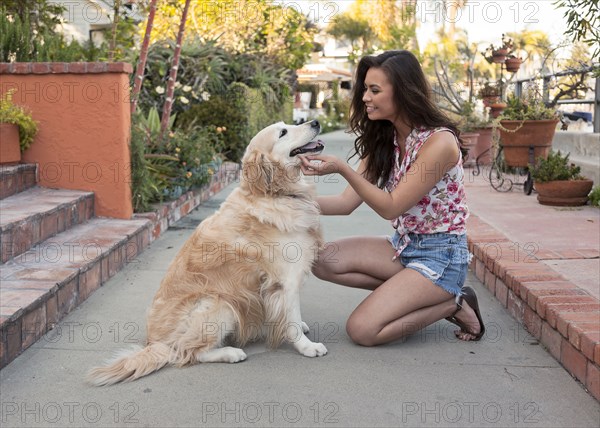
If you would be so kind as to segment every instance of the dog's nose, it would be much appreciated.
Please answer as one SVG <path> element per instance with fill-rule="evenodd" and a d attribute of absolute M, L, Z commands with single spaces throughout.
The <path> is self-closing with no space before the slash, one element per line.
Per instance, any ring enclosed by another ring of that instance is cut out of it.
<path fill-rule="evenodd" d="M 311 124 L 311 127 L 316 128 L 320 128 L 320 124 L 318 120 L 313 120 Z"/>

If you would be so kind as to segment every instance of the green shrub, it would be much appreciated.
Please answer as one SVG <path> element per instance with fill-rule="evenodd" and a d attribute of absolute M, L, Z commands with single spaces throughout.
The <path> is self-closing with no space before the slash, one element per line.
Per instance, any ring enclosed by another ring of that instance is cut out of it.
<path fill-rule="evenodd" d="M 216 140 L 215 131 L 191 126 L 186 132 L 180 130 L 170 131 L 164 138 L 160 138 L 160 119 L 156 110 L 152 109 L 147 116 L 136 114 L 132 123 L 131 142 L 132 192 L 135 213 L 150 210 L 150 204 L 167 199 L 174 199 L 191 189 L 199 187 L 207 182 L 214 171 L 219 167 L 220 161 L 216 156 L 213 148 Z"/>
<path fill-rule="evenodd" d="M 533 90 L 528 90 L 524 96 L 520 97 L 510 94 L 507 98 L 507 106 L 502 112 L 500 119 L 503 120 L 548 120 L 557 118 L 558 112 L 553 108 L 547 107 L 539 95 L 540 94 L 535 94 Z"/>
<path fill-rule="evenodd" d="M 539 158 L 536 165 L 531 165 L 529 166 L 532 178 L 538 182 L 544 182 L 562 180 L 575 180 L 584 178 L 580 174 L 581 168 L 569 162 L 569 154 L 562 156 L 560 151 L 554 152 L 552 150 L 546 159 Z"/>
<path fill-rule="evenodd" d="M 87 60 L 90 52 L 76 41 L 68 41 L 63 35 L 44 25 L 40 25 L 33 31 L 28 13 L 23 18 L 16 14 L 11 14 L 3 7 L 0 11 L 0 61 L 5 62 L 70 62 Z"/>
<path fill-rule="evenodd" d="M 250 88 L 243 83 L 237 82 L 230 85 L 226 93 L 219 95 L 214 95 L 208 100 L 193 106 L 188 110 L 178 116 L 175 127 L 185 130 L 192 126 L 207 128 L 215 131 L 221 128 L 218 139 L 214 148 L 227 158 L 235 162 L 240 161 L 249 142 L 253 136 L 266 126 L 279 121 L 291 122 L 292 106 L 291 99 L 275 93 L 255 88 Z"/>
<path fill-rule="evenodd" d="M 18 105 L 13 104 L 12 99 L 15 89 L 10 89 L 0 97 L 0 122 L 14 124 L 18 126 L 19 130 L 19 139 L 21 152 L 25 150 L 31 145 L 38 130 L 37 122 L 35 122 L 30 113 L 24 108 Z"/>
<path fill-rule="evenodd" d="M 220 147 L 215 147 L 223 156 L 236 161 L 240 159 L 246 146 L 249 142 L 246 127 L 247 119 L 242 111 L 226 98 L 222 97 L 213 96 L 209 100 L 195 105 L 180 115 L 177 121 L 176 126 L 181 129 L 189 129 L 195 127 L 207 128 L 216 130 L 218 128 L 222 130 L 225 126 L 225 134 Z"/>
<path fill-rule="evenodd" d="M 230 73 L 227 53 L 212 42 L 202 43 L 198 42 L 197 44 L 185 43 L 182 48 L 176 83 L 174 91 L 174 100 L 171 112 L 179 115 L 197 104 L 207 100 L 212 93 L 223 93 L 227 87 L 226 78 Z M 175 41 L 160 41 L 150 45 L 145 71 L 145 76 L 139 96 L 138 104 L 142 110 L 149 110 L 154 107 L 161 113 L 163 107 L 166 89 L 175 47 Z"/>
<path fill-rule="evenodd" d="M 589 194 L 588 196 L 590 201 L 590 204 L 593 206 L 600 207 L 600 185 L 596 185 Z"/>

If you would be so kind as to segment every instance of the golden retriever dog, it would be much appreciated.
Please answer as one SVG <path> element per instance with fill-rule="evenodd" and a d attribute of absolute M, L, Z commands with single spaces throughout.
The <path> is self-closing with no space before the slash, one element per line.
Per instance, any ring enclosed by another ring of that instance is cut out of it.
<path fill-rule="evenodd" d="M 318 208 L 314 201 L 315 188 L 302 176 L 298 154 L 320 152 L 323 148 L 322 142 L 315 139 L 320 131 L 319 122 L 314 121 L 295 126 L 277 123 L 260 131 L 250 142 L 242 160 L 242 172 L 239 185 L 212 216 L 201 222 L 170 265 L 147 315 L 147 341 L 145 347 L 124 352 L 106 366 L 92 369 L 88 376 L 89 382 L 99 386 L 134 380 L 158 370 L 167 365 L 183 366 L 201 362 L 220 362 L 235 363 L 247 359 L 241 347 L 251 341 L 266 338 L 269 347 L 274 348 L 286 340 L 303 356 L 314 357 L 325 355 L 327 350 L 323 344 L 313 342 L 306 337 L 308 327 L 301 319 L 299 291 L 308 274 L 322 244 Z"/>

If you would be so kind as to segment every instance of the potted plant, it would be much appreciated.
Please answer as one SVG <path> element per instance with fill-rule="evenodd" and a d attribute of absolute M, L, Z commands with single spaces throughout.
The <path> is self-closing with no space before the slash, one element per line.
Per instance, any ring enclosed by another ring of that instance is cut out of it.
<path fill-rule="evenodd" d="M 536 164 L 529 167 L 536 191 L 538 192 L 537 198 L 540 204 L 556 206 L 577 206 L 584 205 L 588 202 L 588 197 L 593 185 L 593 181 L 580 175 L 581 168 L 569 162 L 569 153 L 563 156 L 560 151 L 555 152 L 551 151 L 546 158 L 538 158 Z"/>
<path fill-rule="evenodd" d="M 0 97 L 0 163 L 15 163 L 20 162 L 22 152 L 29 147 L 37 133 L 38 128 L 30 113 L 24 108 L 13 103 L 12 99 L 15 89 L 10 89 Z"/>
<path fill-rule="evenodd" d="M 537 91 L 537 87 L 529 87 L 522 98 L 511 94 L 507 99 L 507 105 L 500 116 L 493 125 L 498 128 L 500 133 L 500 143 L 503 150 L 505 162 L 509 167 L 526 167 L 536 159 L 541 157 L 546 158 L 552 146 L 552 142 L 559 118 L 556 110 L 545 105 Z"/>
<path fill-rule="evenodd" d="M 511 54 L 513 47 L 513 40 L 502 33 L 502 44 L 500 47 L 496 47 L 492 44 L 487 48 L 485 52 L 482 52 L 483 55 L 489 63 L 504 63 L 508 55 Z"/>
<path fill-rule="evenodd" d="M 486 112 L 476 108 L 474 104 L 470 102 L 466 102 L 462 105 L 461 118 L 460 120 L 461 138 L 464 142 L 463 147 L 468 150 L 468 156 L 464 166 L 468 167 L 477 164 L 491 164 L 492 128 L 491 123 L 487 118 Z"/>
<path fill-rule="evenodd" d="M 506 59 L 504 63 L 505 63 L 506 69 L 509 72 L 514 73 L 518 71 L 522 63 L 522 59 L 513 55 L 509 55 Z"/>
<path fill-rule="evenodd" d="M 483 101 L 484 107 L 488 107 L 492 104 L 499 101 L 500 91 L 498 87 L 494 85 L 489 82 L 485 82 L 483 87 L 479 88 L 478 95 Z"/>

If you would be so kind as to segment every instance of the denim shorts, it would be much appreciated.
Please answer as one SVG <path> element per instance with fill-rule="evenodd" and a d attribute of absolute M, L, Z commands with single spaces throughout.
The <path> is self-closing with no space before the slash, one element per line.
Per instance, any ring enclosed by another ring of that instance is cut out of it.
<path fill-rule="evenodd" d="M 419 272 L 434 283 L 453 295 L 462 295 L 462 288 L 465 281 L 469 263 L 471 259 L 471 255 L 468 250 L 466 234 L 461 235 L 446 233 L 424 234 L 417 234 L 409 233 L 410 242 L 407 247 L 403 250 L 398 258 L 403 266 Z M 401 235 L 397 232 L 388 239 L 394 248 L 398 249 L 401 242 Z"/>

